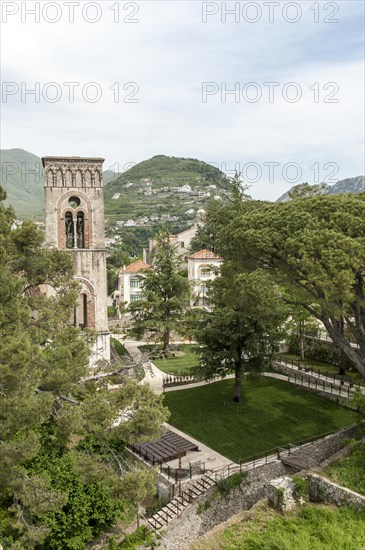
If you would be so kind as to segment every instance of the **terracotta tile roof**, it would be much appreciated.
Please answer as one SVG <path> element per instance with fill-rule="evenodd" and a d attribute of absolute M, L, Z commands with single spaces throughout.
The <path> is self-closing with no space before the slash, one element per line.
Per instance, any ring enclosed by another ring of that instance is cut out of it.
<path fill-rule="evenodd" d="M 126 267 L 124 271 L 126 273 L 136 273 L 143 270 L 150 269 L 151 267 L 150 265 L 145 262 L 141 260 L 137 260 Z"/>
<path fill-rule="evenodd" d="M 194 253 L 187 258 L 191 259 L 221 259 L 220 257 L 215 255 L 211 250 L 205 249 L 203 249 L 199 251 Z"/>

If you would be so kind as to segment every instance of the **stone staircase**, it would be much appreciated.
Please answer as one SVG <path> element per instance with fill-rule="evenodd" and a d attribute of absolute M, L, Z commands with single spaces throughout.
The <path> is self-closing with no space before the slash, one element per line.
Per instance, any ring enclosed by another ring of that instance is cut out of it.
<path fill-rule="evenodd" d="M 302 459 L 302 458 L 289 455 L 285 457 L 281 457 L 281 463 L 285 465 L 290 467 L 298 471 L 300 471 L 308 469 L 308 460 L 306 459 Z"/>
<path fill-rule="evenodd" d="M 188 483 L 181 492 L 181 494 L 177 495 L 160 510 L 147 520 L 148 523 L 155 531 L 167 525 L 172 521 L 178 518 L 189 505 L 202 495 L 210 488 L 216 484 L 215 479 L 208 474 L 204 474 L 203 476 Z"/>

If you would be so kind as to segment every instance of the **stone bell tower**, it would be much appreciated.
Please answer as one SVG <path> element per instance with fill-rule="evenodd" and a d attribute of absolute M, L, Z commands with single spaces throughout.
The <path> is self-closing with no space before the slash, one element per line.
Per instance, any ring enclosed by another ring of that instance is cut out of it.
<path fill-rule="evenodd" d="M 104 207 L 102 179 L 103 158 L 59 157 L 43 157 L 45 188 L 45 219 L 46 247 L 69 251 L 73 258 L 75 270 L 75 277 L 80 285 L 80 295 L 74 315 L 74 325 L 82 328 L 89 327 L 97 332 L 97 340 L 92 353 L 91 365 L 100 359 L 110 360 L 110 335 L 108 327 L 106 257 L 104 227 Z"/>

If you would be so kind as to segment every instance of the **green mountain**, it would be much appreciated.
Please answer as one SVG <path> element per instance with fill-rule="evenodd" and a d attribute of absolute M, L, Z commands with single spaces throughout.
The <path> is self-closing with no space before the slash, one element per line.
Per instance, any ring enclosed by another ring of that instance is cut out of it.
<path fill-rule="evenodd" d="M 209 199 L 215 196 L 225 197 L 230 187 L 230 181 L 225 174 L 215 167 L 204 162 L 195 159 L 163 156 L 159 155 L 139 163 L 125 172 L 105 187 L 105 198 L 106 216 L 110 222 L 118 222 L 135 221 L 139 225 L 148 225 L 151 220 L 176 223 L 182 225 L 195 219 L 196 213 L 200 208 L 204 208 Z"/>
<path fill-rule="evenodd" d="M 42 220 L 43 216 L 43 188 L 44 184 L 42 163 L 39 157 L 22 149 L 0 150 L 1 173 L 0 182 L 7 192 L 7 197 L 6 204 L 10 204 L 14 207 L 19 218 L 29 218 L 37 220 Z"/>

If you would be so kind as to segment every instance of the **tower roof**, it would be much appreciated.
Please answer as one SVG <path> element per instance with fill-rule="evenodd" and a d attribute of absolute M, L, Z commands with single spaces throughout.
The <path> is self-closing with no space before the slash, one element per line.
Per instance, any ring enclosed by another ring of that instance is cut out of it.
<path fill-rule="evenodd" d="M 68 162 L 72 163 L 79 162 L 88 162 L 86 163 L 95 162 L 100 162 L 104 163 L 105 159 L 100 157 L 89 157 L 69 156 L 46 156 L 42 157 L 42 163 L 44 168 L 47 161 L 48 162 Z"/>

